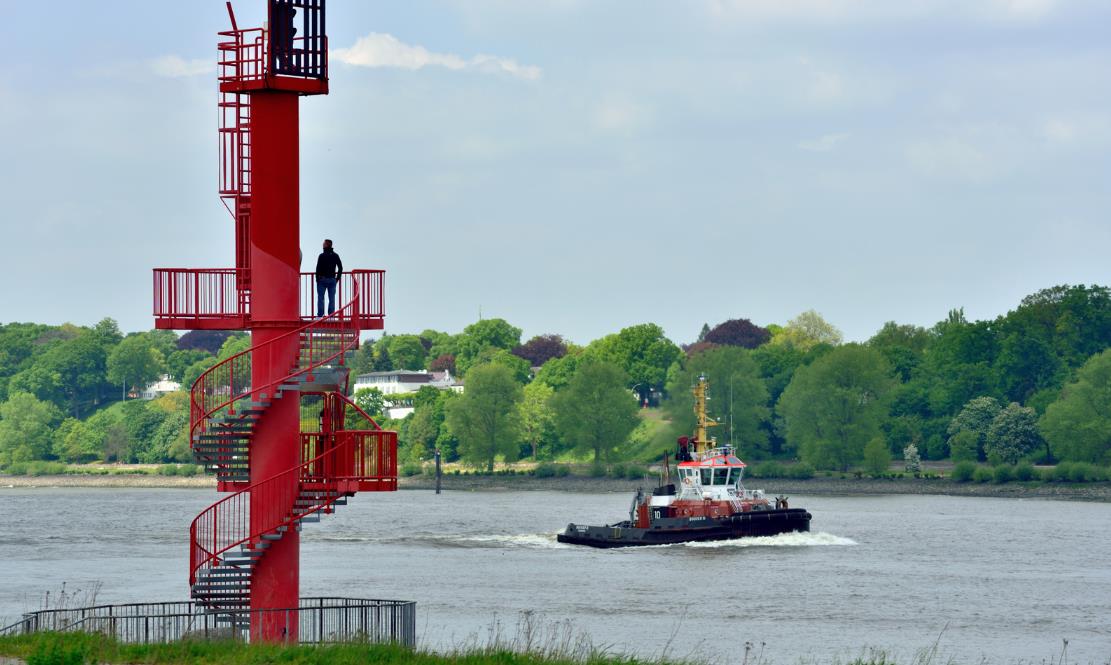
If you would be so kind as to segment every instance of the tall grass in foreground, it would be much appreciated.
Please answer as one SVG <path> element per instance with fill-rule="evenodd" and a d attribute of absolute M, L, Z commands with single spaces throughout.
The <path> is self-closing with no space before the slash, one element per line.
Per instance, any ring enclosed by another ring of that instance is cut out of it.
<path fill-rule="evenodd" d="M 28 665 L 85 665 L 91 663 L 111 663 L 175 665 L 259 665 L 265 663 L 280 663 L 291 665 L 389 665 L 397 664 L 428 665 L 462 664 L 467 665 L 568 665 L 572 664 L 603 665 L 635 665 L 648 662 L 620 656 L 588 655 L 581 659 L 552 658 L 534 653 L 520 653 L 498 648 L 465 649 L 449 654 L 435 654 L 389 645 L 343 644 L 320 646 L 286 646 L 262 644 L 245 645 L 239 642 L 185 641 L 163 645 L 125 645 L 96 635 L 84 633 L 49 633 L 45 632 L 26 636 L 0 637 L 0 654 L 24 659 Z"/>

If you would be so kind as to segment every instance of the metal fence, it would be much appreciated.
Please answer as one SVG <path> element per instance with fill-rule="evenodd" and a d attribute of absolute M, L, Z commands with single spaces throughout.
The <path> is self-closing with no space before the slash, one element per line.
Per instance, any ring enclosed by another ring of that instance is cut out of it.
<path fill-rule="evenodd" d="M 0 630 L 0 635 L 22 634 L 44 631 L 99 633 L 125 643 L 164 643 L 188 639 L 233 639 L 250 642 L 251 626 L 267 626 L 267 633 L 286 635 L 286 642 L 306 644 L 345 642 L 395 643 L 411 648 L 415 647 L 415 601 L 403 601 L 321 597 L 300 598 L 299 608 L 255 610 L 223 610 L 212 612 L 194 602 L 175 602 L 95 606 L 83 608 L 48 610 L 26 613 L 21 620 Z"/>

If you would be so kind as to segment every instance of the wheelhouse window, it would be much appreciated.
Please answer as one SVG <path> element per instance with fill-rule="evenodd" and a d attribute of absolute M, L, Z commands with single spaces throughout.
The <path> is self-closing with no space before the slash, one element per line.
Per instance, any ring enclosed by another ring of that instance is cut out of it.
<path fill-rule="evenodd" d="M 705 468 L 700 469 L 701 475 L 701 485 L 712 485 L 712 475 L 713 469 Z"/>
<path fill-rule="evenodd" d="M 718 468 L 713 470 L 713 485 L 726 485 L 729 471 L 729 468 Z"/>
<path fill-rule="evenodd" d="M 740 485 L 742 479 L 743 473 L 743 467 L 739 467 L 731 469 L 730 480 L 730 484 L 736 485 Z"/>

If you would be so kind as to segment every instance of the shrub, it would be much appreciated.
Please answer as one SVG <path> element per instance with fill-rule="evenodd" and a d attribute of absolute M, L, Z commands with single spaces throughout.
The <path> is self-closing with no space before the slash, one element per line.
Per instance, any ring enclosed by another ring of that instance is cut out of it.
<path fill-rule="evenodd" d="M 538 478 L 546 478 L 555 477 L 557 472 L 555 465 L 546 462 L 538 465 L 534 471 L 534 476 Z"/>
<path fill-rule="evenodd" d="M 1091 482 L 1099 479 L 1099 474 L 1097 468 L 1091 464 L 1086 462 L 1074 462 L 1069 473 L 1069 479 L 1073 482 Z"/>
<path fill-rule="evenodd" d="M 758 464 L 750 468 L 748 475 L 754 478 L 781 478 L 786 477 L 785 472 L 785 467 L 780 463 L 773 461 L 767 461 Z"/>
<path fill-rule="evenodd" d="M 1004 464 L 1000 464 L 994 468 L 993 473 L 992 482 L 996 484 L 1004 484 L 1009 482 L 1015 477 L 1011 466 Z"/>
<path fill-rule="evenodd" d="M 967 482 L 973 479 L 974 474 L 977 468 L 976 464 L 970 461 L 961 461 L 954 465 L 953 469 L 950 474 L 950 478 L 955 482 Z"/>
<path fill-rule="evenodd" d="M 631 480 L 637 480 L 646 476 L 648 472 L 647 468 L 639 465 L 631 464 L 626 467 L 625 474 L 625 478 Z"/>
<path fill-rule="evenodd" d="M 607 471 L 605 465 L 598 463 L 594 463 L 590 468 L 589 473 L 590 477 L 595 478 L 601 478 L 607 476 Z"/>
<path fill-rule="evenodd" d="M 418 464 L 410 462 L 403 465 L 400 470 L 402 476 L 406 477 L 410 477 L 418 475 L 422 473 L 422 467 Z"/>
<path fill-rule="evenodd" d="M 1050 480 L 1057 482 L 1067 482 L 1071 481 L 1073 464 L 1070 462 L 1061 462 L 1052 469 Z"/>
<path fill-rule="evenodd" d="M 173 476 L 178 475 L 178 466 L 174 464 L 166 464 L 158 467 L 157 472 L 159 475 L 168 476 Z"/>
<path fill-rule="evenodd" d="M 60 475 L 65 473 L 66 469 L 66 465 L 60 462 L 40 461 L 33 461 L 28 464 L 25 474 L 31 476 Z"/>
<path fill-rule="evenodd" d="M 30 464 L 26 462 L 14 462 L 5 467 L 5 473 L 12 475 L 27 475 L 27 470 Z"/>
<path fill-rule="evenodd" d="M 787 477 L 791 479 L 809 479 L 814 477 L 815 473 L 815 468 L 810 464 L 806 462 L 802 462 L 786 468 Z"/>
<path fill-rule="evenodd" d="M 200 466 L 192 464 L 183 464 L 178 467 L 178 475 L 188 477 L 196 476 L 201 470 Z"/>
<path fill-rule="evenodd" d="M 626 465 L 619 463 L 611 466 L 608 473 L 609 477 L 616 479 L 620 479 L 625 477 L 626 473 Z"/>
<path fill-rule="evenodd" d="M 567 465 L 560 464 L 562 465 L 555 465 L 556 475 L 558 477 L 567 477 L 570 473 L 570 467 Z"/>
<path fill-rule="evenodd" d="M 981 483 L 985 483 L 990 481 L 993 479 L 994 475 L 991 469 L 986 467 L 977 467 L 974 472 L 972 478 L 974 482 Z"/>
<path fill-rule="evenodd" d="M 1014 471 L 1014 478 L 1020 481 L 1029 481 L 1034 479 L 1036 475 L 1036 472 L 1032 465 L 1024 462 L 1017 466 Z"/>

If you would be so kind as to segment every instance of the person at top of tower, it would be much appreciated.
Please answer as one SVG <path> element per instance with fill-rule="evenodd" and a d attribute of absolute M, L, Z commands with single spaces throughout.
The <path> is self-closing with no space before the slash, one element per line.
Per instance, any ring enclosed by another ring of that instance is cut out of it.
<path fill-rule="evenodd" d="M 273 22 L 273 36 L 272 41 L 274 52 L 277 58 L 278 73 L 286 73 L 297 74 L 297 68 L 292 61 L 292 56 L 294 52 L 294 42 L 297 31 L 295 24 L 296 9 L 291 4 L 279 2 L 274 4 L 273 9 L 274 14 L 271 18 Z"/>
<path fill-rule="evenodd" d="M 335 310 L 335 297 L 338 280 L 342 273 L 342 262 L 338 254 L 334 252 L 332 240 L 326 238 L 323 243 L 323 251 L 318 257 L 315 272 L 317 299 L 317 308 L 316 317 L 324 317 L 324 297 L 327 292 L 328 307 L 327 312 L 331 315 Z"/>

